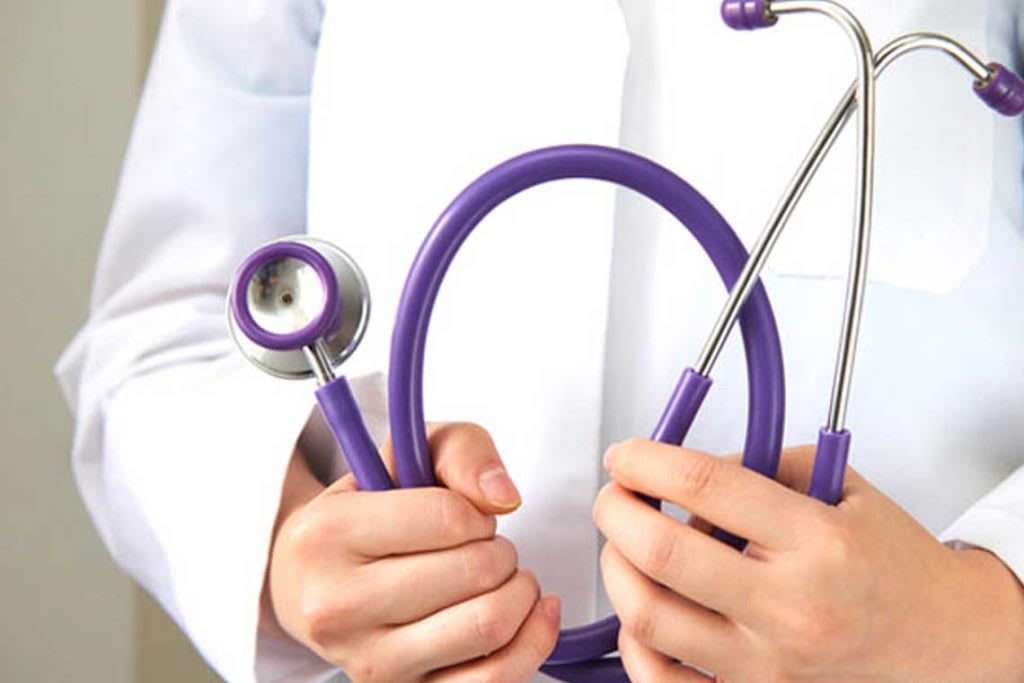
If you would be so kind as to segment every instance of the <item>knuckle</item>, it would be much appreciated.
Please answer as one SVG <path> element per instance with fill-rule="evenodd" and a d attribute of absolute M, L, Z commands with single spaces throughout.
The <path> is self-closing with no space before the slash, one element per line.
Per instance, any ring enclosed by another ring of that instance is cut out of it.
<path fill-rule="evenodd" d="M 626 607 L 619 612 L 623 630 L 629 634 L 633 639 L 641 643 L 650 643 L 654 637 L 656 626 L 652 614 L 650 598 L 645 596 L 638 599 L 629 601 Z"/>
<path fill-rule="evenodd" d="M 486 541 L 467 545 L 461 550 L 466 580 L 469 584 L 485 590 L 495 587 L 507 577 L 515 561 L 509 562 L 509 552 L 506 548 L 509 544 L 498 541 Z"/>
<path fill-rule="evenodd" d="M 827 508 L 821 512 L 820 517 L 815 524 L 816 528 L 814 544 L 816 557 L 819 563 L 818 572 L 825 572 L 836 571 L 847 573 L 856 565 L 858 556 L 856 539 L 852 528 L 841 520 L 834 510 Z"/>
<path fill-rule="evenodd" d="M 487 600 L 476 610 L 475 631 L 478 642 L 482 649 L 487 652 L 492 652 L 504 646 L 513 637 L 515 624 L 508 618 L 506 613 L 495 600 Z"/>
<path fill-rule="evenodd" d="M 800 668 L 813 668 L 821 663 L 831 661 L 837 651 L 841 649 L 845 640 L 843 622 L 839 615 L 827 609 L 815 608 L 806 608 L 791 613 L 786 621 L 785 636 L 783 640 L 783 647 L 786 651 L 785 659 L 791 661 Z"/>
<path fill-rule="evenodd" d="M 285 546 L 300 557 L 314 557 L 321 553 L 324 546 L 328 541 L 328 531 L 323 519 L 318 515 L 308 513 L 295 516 L 282 531 L 283 539 L 279 538 L 279 543 L 282 539 Z"/>
<path fill-rule="evenodd" d="M 678 544 L 675 534 L 670 531 L 660 531 L 655 534 L 645 548 L 642 571 L 655 579 L 663 577 L 678 564 Z"/>
<path fill-rule="evenodd" d="M 328 645 L 335 625 L 335 615 L 323 601 L 310 594 L 303 596 L 300 612 L 301 629 L 308 641 L 319 647 L 323 648 Z"/>
<path fill-rule="evenodd" d="M 360 591 L 351 591 L 325 598 L 322 591 L 306 590 L 300 598 L 299 617 L 299 630 L 307 641 L 322 649 L 327 649 L 338 637 L 343 627 L 352 623 L 357 617 L 359 606 L 352 598 Z"/>
<path fill-rule="evenodd" d="M 478 516 L 472 508 L 470 503 L 460 496 L 446 489 L 439 489 L 439 494 L 436 505 L 437 509 L 437 517 L 440 525 L 451 532 L 456 538 L 466 538 L 472 535 L 478 528 Z"/>
<path fill-rule="evenodd" d="M 692 458 L 688 459 L 677 467 L 675 483 L 677 490 L 686 497 L 692 499 L 708 497 L 712 495 L 714 486 L 721 474 L 723 463 L 719 458 L 706 454 L 697 454 Z"/>

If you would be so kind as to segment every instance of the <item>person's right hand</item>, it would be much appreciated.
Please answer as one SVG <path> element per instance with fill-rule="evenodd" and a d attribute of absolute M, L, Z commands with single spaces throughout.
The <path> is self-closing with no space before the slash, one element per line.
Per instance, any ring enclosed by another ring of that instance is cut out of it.
<path fill-rule="evenodd" d="M 267 596 L 275 619 L 288 635 L 339 667 L 356 683 L 375 681 L 449 683 L 461 681 L 527 681 L 555 647 L 561 609 L 556 596 L 540 598 L 538 583 L 530 572 L 518 570 L 515 548 L 508 540 L 495 535 L 496 515 L 517 509 L 521 501 L 486 431 L 474 425 L 448 424 L 430 430 L 430 446 L 438 479 L 446 488 L 425 488 L 361 493 L 350 474 L 326 488 L 314 478 L 300 452 L 291 459 L 269 565 Z M 388 445 L 384 459 L 391 461 Z"/>

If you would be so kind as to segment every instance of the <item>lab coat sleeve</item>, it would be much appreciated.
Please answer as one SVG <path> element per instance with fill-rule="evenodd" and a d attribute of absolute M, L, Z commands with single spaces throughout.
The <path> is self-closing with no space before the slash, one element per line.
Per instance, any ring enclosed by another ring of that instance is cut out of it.
<path fill-rule="evenodd" d="M 276 641 L 259 627 L 261 587 L 286 464 L 312 411 L 311 385 L 270 379 L 240 359 L 229 340 L 225 322 L 225 295 L 231 272 L 249 250 L 270 239 L 305 229 L 308 99 L 323 9 L 317 0 L 170 0 L 127 154 L 119 189 L 99 258 L 89 319 L 58 363 L 57 374 L 76 418 L 72 468 L 87 507 L 114 560 L 151 592 L 223 677 L 230 681 L 321 680 L 332 673 L 330 666 L 293 642 Z M 371 427 L 379 433 L 384 420 L 380 377 L 352 378 Z"/>
<path fill-rule="evenodd" d="M 942 540 L 956 546 L 963 544 L 988 550 L 996 555 L 1024 583 L 1024 467 L 1022 467 L 960 516 L 956 521 L 941 534 Z"/>

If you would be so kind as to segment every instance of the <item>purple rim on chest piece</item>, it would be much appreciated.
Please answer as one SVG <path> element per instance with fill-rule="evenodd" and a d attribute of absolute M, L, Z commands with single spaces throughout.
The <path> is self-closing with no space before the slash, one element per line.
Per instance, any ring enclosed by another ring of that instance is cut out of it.
<path fill-rule="evenodd" d="M 572 145 L 535 150 L 500 164 L 473 182 L 442 213 L 420 248 L 408 276 L 400 300 L 392 339 L 389 380 L 389 416 L 399 482 L 402 487 L 432 486 L 435 482 L 425 426 L 423 403 L 423 366 L 430 316 L 445 275 L 458 250 L 477 225 L 498 205 L 528 188 L 562 179 L 593 179 L 617 184 L 642 194 L 668 211 L 691 232 L 710 258 L 726 286 L 732 288 L 749 255 L 727 222 L 702 195 L 675 174 L 650 160 L 619 149 L 587 145 Z M 765 290 L 759 282 L 744 307 L 739 320 L 747 362 L 748 402 L 744 465 L 772 478 L 776 474 L 783 435 L 784 383 L 781 347 L 774 317 Z M 566 682 L 617 683 L 629 681 L 619 660 L 604 656 L 616 650 L 619 622 L 613 615 L 591 624 L 563 630 L 543 672 Z M 651 437 L 670 444 L 682 442 L 712 381 L 685 368 Z"/>
<path fill-rule="evenodd" d="M 985 83 L 975 84 L 975 91 L 979 98 L 995 111 L 1005 116 L 1014 117 L 1024 114 L 1024 81 L 1015 73 L 1000 63 L 993 63 L 988 65 L 993 74 Z"/>
<path fill-rule="evenodd" d="M 724 0 L 721 6 L 721 16 L 723 20 L 730 28 L 738 30 L 752 30 L 771 27 L 777 22 L 777 18 L 770 11 L 766 0 Z"/>
<path fill-rule="evenodd" d="M 231 310 L 240 330 L 254 343 L 264 348 L 279 351 L 295 350 L 310 346 L 330 334 L 341 308 L 342 300 L 335 273 L 326 258 L 312 247 L 292 241 L 282 241 L 269 244 L 253 252 L 242 264 L 235 275 L 230 298 Z M 260 271 L 274 263 L 285 259 L 295 259 L 311 267 L 317 275 L 323 291 L 324 300 L 322 310 L 308 323 L 300 329 L 289 333 L 275 333 L 267 330 L 256 322 L 249 307 L 248 295 L 250 284 Z"/>

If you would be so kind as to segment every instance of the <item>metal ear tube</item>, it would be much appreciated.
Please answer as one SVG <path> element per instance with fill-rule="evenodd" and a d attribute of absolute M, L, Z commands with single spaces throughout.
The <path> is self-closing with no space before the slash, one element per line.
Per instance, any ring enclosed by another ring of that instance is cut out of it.
<path fill-rule="evenodd" d="M 843 478 L 851 441 L 845 422 L 867 276 L 873 198 L 875 119 L 875 79 L 897 59 L 913 51 L 928 49 L 946 53 L 974 76 L 973 91 L 988 106 L 1004 116 L 1017 116 L 1024 112 L 1024 80 L 998 63 L 987 64 L 961 44 L 945 36 L 928 33 L 908 34 L 890 42 L 874 57 L 865 30 L 851 13 L 833 0 L 724 0 L 721 7 L 722 19 L 733 29 L 746 30 L 774 26 L 782 15 L 809 12 L 826 14 L 843 26 L 855 46 L 859 65 L 857 79 L 843 98 L 805 158 L 750 253 L 751 257 L 718 318 L 695 366 L 700 373 L 709 375 L 751 287 L 756 283 L 779 236 L 813 176 L 850 118 L 856 113 L 859 145 L 854 239 L 847 281 L 847 296 L 828 417 L 818 436 L 818 447 L 810 495 L 833 505 L 841 499 Z"/>

